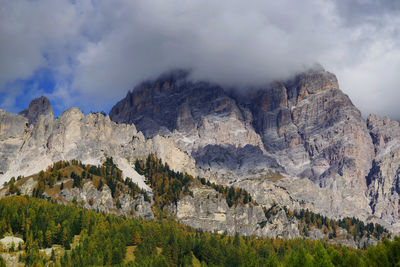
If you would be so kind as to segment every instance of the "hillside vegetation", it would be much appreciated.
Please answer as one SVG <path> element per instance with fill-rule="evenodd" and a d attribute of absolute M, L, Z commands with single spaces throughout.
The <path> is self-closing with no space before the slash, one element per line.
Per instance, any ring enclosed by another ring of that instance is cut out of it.
<path fill-rule="evenodd" d="M 314 241 L 298 239 L 288 240 L 221 235 L 201 232 L 182 225 L 169 218 L 155 221 L 147 221 L 139 219 L 130 219 L 99 213 L 74 206 L 65 206 L 26 196 L 14 196 L 0 200 L 0 236 L 13 235 L 22 237 L 26 243 L 21 247 L 20 260 L 28 266 L 91 266 L 108 265 L 131 266 L 192 266 L 199 263 L 203 266 L 394 266 L 400 262 L 400 239 L 396 237 L 393 241 L 386 240 L 366 250 L 360 250 Z M 39 253 L 40 248 L 55 248 L 60 253 L 52 253 L 50 257 Z M 127 256 L 127 251 L 134 254 Z M 125 259 L 135 259 L 129 262 Z M 71 246 L 75 239 L 76 244 Z"/>
<path fill-rule="evenodd" d="M 198 183 L 205 185 L 212 188 L 224 197 L 229 207 L 240 204 L 246 204 L 252 202 L 250 194 L 246 190 L 227 186 L 217 185 L 215 183 L 211 183 L 203 178 L 196 178 L 186 173 L 177 172 L 173 170 L 172 171 L 166 162 L 165 165 L 162 161 L 153 155 L 149 155 L 146 160 L 136 160 L 135 164 L 135 168 L 138 173 L 145 176 L 149 185 L 153 189 L 155 202 L 162 210 L 167 204 L 176 203 L 182 196 L 189 195 L 193 195 L 189 189 L 191 185 Z"/>
<path fill-rule="evenodd" d="M 112 158 L 107 158 L 101 166 L 85 165 L 78 161 L 60 161 L 34 176 L 13 178 L 6 186 L 8 197 L 0 199 L 0 238 L 7 236 L 21 237 L 25 242 L 24 246 L 2 253 L 14 253 L 22 263 L 28 266 L 87 266 L 110 265 L 143 266 L 317 266 L 390 266 L 399 261 L 400 249 L 400 239 L 388 240 L 391 236 L 386 229 L 377 224 L 366 224 L 354 218 L 347 218 L 337 221 L 306 210 L 292 211 L 283 207 L 288 218 L 295 217 L 299 222 L 299 229 L 303 237 L 308 238 L 310 230 L 319 229 L 327 236 L 324 240 L 329 241 L 339 238 L 339 229 L 346 229 L 343 238 L 358 240 L 370 236 L 383 241 L 375 246 L 359 250 L 323 242 L 300 239 L 289 240 L 222 235 L 209 233 L 182 225 L 166 213 L 166 206 L 175 203 L 184 196 L 193 196 L 190 187 L 195 186 L 208 186 L 224 197 L 229 207 L 236 205 L 258 205 L 246 190 L 227 186 L 217 185 L 202 178 L 171 170 L 169 166 L 153 155 L 149 155 L 146 160 L 136 160 L 135 168 L 145 179 L 153 191 L 153 210 L 159 213 L 155 221 L 121 217 L 82 209 L 79 203 L 71 202 L 69 206 L 55 204 L 57 194 L 67 188 L 81 188 L 90 180 L 100 191 L 105 184 L 110 188 L 114 199 L 123 194 L 137 195 L 143 193 L 150 203 L 149 196 L 128 178 L 124 180 L 121 172 L 114 163 Z M 20 196 L 22 184 L 32 178 L 38 182 L 33 190 L 32 197 Z M 275 205 L 268 209 L 264 209 L 266 219 L 275 216 L 281 207 Z M 52 252 L 50 256 L 43 253 L 44 248 L 51 248 Z M 43 198 L 45 192 L 51 202 L 36 198 Z"/>

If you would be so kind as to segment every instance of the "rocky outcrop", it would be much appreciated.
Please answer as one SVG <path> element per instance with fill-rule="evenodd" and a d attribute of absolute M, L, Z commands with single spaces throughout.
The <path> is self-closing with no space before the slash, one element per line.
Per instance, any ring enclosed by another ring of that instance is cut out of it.
<path fill-rule="evenodd" d="M 19 245 L 23 245 L 24 244 L 24 240 L 21 238 L 13 236 L 5 236 L 4 238 L 0 239 L 0 243 L 1 247 L 3 250 L 7 250 L 11 248 L 12 246 L 15 250 Z"/>
<path fill-rule="evenodd" d="M 13 161 L 16 157 L 22 144 L 23 144 L 26 132 L 25 131 L 27 126 L 28 120 L 22 116 L 14 114 L 8 113 L 4 110 L 0 110 L 0 168 L 0 175 L 6 173 L 11 167 Z"/>
<path fill-rule="evenodd" d="M 254 235 L 268 237 L 295 238 L 300 237 L 297 220 L 293 218 L 289 220 L 283 210 L 269 218 L 266 218 L 262 207 L 253 203 L 244 205 L 240 204 L 229 207 L 224 197 L 213 189 L 205 186 L 193 186 L 189 189 L 193 192 L 193 196 L 188 195 L 184 197 L 175 204 L 171 204 L 168 209 L 171 214 L 174 214 L 179 221 L 194 228 L 213 232 L 226 233 L 232 235 L 239 233 L 247 236 Z"/>
<path fill-rule="evenodd" d="M 49 100 L 45 97 L 43 96 L 33 100 L 30 104 L 28 109 L 21 111 L 19 114 L 27 118 L 29 123 L 30 124 L 34 124 L 43 116 L 42 120 L 44 120 L 47 124 L 51 122 L 54 118 L 54 113 Z"/>
<path fill-rule="evenodd" d="M 335 181 L 336 174 L 353 181 L 355 188 L 360 187 L 365 191 L 366 187 L 364 178 L 368 172 L 374 154 L 372 142 L 368 130 L 360 113 L 350 100 L 340 89 L 335 75 L 325 71 L 321 67 L 301 74 L 288 81 L 276 82 L 267 87 L 254 90 L 247 94 L 237 94 L 220 86 L 204 82 L 193 82 L 188 77 L 188 73 L 181 71 L 162 76 L 155 81 L 142 83 L 111 109 L 110 118 L 115 122 L 133 123 L 147 136 L 162 134 L 170 136 L 181 149 L 193 155 L 199 167 L 205 167 L 206 155 L 215 156 L 215 153 L 205 153 L 212 148 L 220 147 L 218 155 L 230 153 L 229 149 L 222 152 L 226 147 L 240 148 L 250 146 L 261 149 L 261 158 L 270 157 L 269 163 L 263 161 L 263 168 L 278 169 L 282 166 L 287 174 L 297 177 L 308 177 L 325 188 Z M 239 157 L 244 161 L 245 152 Z"/>
<path fill-rule="evenodd" d="M 299 75 L 289 81 L 275 83 L 269 88 L 256 91 L 251 99 L 249 107 L 252 111 L 254 120 L 253 124 L 256 130 L 261 136 L 266 150 L 280 165 L 285 167 L 286 174 L 291 177 L 298 177 L 307 179 L 290 178 L 277 181 L 273 183 L 285 191 L 287 195 L 291 197 L 291 202 L 299 203 L 315 212 L 323 214 L 332 218 L 340 218 L 344 216 L 356 217 L 366 220 L 371 214 L 369 201 L 365 194 L 367 187 L 365 178 L 369 171 L 374 154 L 374 148 L 367 128 L 361 114 L 344 93 L 340 91 L 336 77 L 332 74 L 320 69 L 316 69 Z M 242 185 L 248 190 L 254 192 L 254 196 L 262 195 L 262 191 L 271 187 L 250 182 Z M 280 191 L 271 186 L 272 192 Z M 277 199 L 282 198 L 272 193 Z M 290 204 L 286 201 L 282 205 Z"/>
<path fill-rule="evenodd" d="M 86 182 L 82 188 L 77 188 L 65 189 L 61 191 L 58 202 L 65 204 L 75 202 L 83 207 L 87 209 L 92 209 L 97 211 L 119 215 L 132 216 L 138 217 L 149 220 L 150 219 L 154 219 L 154 215 L 151 208 L 151 202 L 145 201 L 143 195 L 139 195 L 134 198 L 127 194 L 123 194 L 118 198 L 121 206 L 118 208 L 115 201 L 112 196 L 111 191 L 107 185 L 104 185 L 101 191 L 100 191 L 94 186 L 92 182 Z"/>
<path fill-rule="evenodd" d="M 210 145 L 221 145 L 230 144 L 236 146 L 254 145 L 263 149 L 261 140 L 251 125 L 251 113 L 240 109 L 235 100 L 226 93 L 223 88 L 217 85 L 205 82 L 193 82 L 188 79 L 188 72 L 178 71 L 161 77 L 156 81 L 143 83 L 137 87 L 122 100 L 115 105 L 110 112 L 110 118 L 115 122 L 131 123 L 135 124 L 138 130 L 143 132 L 145 136 L 151 137 L 157 134 L 170 136 L 181 149 L 189 153 L 198 148 Z"/>
<path fill-rule="evenodd" d="M 231 235 L 238 233 L 242 235 L 249 236 L 253 235 L 274 238 L 305 238 L 315 240 L 323 240 L 329 242 L 357 248 L 361 248 L 365 245 L 377 244 L 378 240 L 372 236 L 364 236 L 360 239 L 355 240 L 353 235 L 348 233 L 344 228 L 336 227 L 336 235 L 333 237 L 323 229 L 316 226 L 309 225 L 305 226 L 300 224 L 296 217 L 291 215 L 290 209 L 283 208 L 274 202 L 271 206 L 262 206 L 252 202 L 248 204 L 239 204 L 229 207 L 224 197 L 212 188 L 202 185 L 193 185 L 189 188 L 193 194 L 184 197 L 176 202 L 169 205 L 168 208 L 169 213 L 175 216 L 177 220 L 196 229 L 200 229 L 212 232 L 225 233 Z M 305 234 L 305 227 L 309 228 Z M 299 211 L 300 206 L 296 207 Z M 279 195 L 278 191 L 275 195 Z"/>

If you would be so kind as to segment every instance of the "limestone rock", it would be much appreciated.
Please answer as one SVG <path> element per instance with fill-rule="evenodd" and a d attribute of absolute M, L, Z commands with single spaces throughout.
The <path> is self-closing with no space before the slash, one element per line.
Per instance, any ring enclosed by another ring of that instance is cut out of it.
<path fill-rule="evenodd" d="M 251 114 L 242 111 L 238 106 L 235 100 L 226 93 L 223 88 L 217 85 L 205 82 L 193 82 L 188 79 L 188 72 L 179 71 L 162 76 L 154 82 L 145 82 L 138 86 L 123 99 L 114 106 L 110 112 L 110 118 L 114 121 L 121 123 L 132 123 L 149 138 L 158 134 L 172 137 L 179 148 L 190 154 L 192 150 L 209 145 L 218 145 L 231 144 L 235 146 L 244 146 L 248 144 L 263 148 L 261 140 L 251 125 Z"/>
<path fill-rule="evenodd" d="M 1 257 L 5 260 L 6 264 L 6 266 L 19 267 L 23 267 L 24 265 L 20 262 L 19 261 L 19 257 L 23 255 L 23 251 L 19 251 L 14 254 L 6 253 L 0 253 L 0 257 Z"/>
<path fill-rule="evenodd" d="M 33 178 L 29 178 L 28 180 L 19 187 L 21 195 L 27 195 L 31 196 L 35 187 L 36 187 L 37 183 Z"/>
<path fill-rule="evenodd" d="M 94 186 L 92 182 L 86 182 L 82 188 L 77 188 L 65 189 L 61 191 L 61 198 L 58 202 L 65 203 L 69 203 L 76 201 L 77 204 L 82 206 L 87 209 L 91 209 L 102 212 L 115 214 L 117 215 L 134 216 L 146 219 L 154 219 L 154 215 L 151 208 L 151 203 L 145 201 L 142 195 L 137 196 L 134 200 L 130 195 L 123 194 L 119 197 L 121 208 L 117 208 L 116 204 L 111 194 L 111 191 L 107 185 L 104 185 L 101 191 L 97 190 Z"/>
<path fill-rule="evenodd" d="M 193 173 L 194 169 L 194 161 L 188 155 L 177 148 L 173 141 L 165 137 L 157 136 L 151 139 L 146 139 L 141 132 L 137 132 L 135 125 L 119 124 L 111 121 L 109 117 L 99 113 L 85 115 L 76 107 L 63 112 L 56 120 L 44 120 L 41 115 L 34 125 L 27 125 L 27 121 L 24 117 L 4 112 L 0 112 L 0 156 L 3 160 L 0 164 L 0 183 L 7 181 L 13 176 L 17 177 L 19 175 L 28 176 L 45 169 L 53 163 L 62 160 L 76 159 L 88 164 L 98 164 L 106 157 L 113 157 L 122 170 L 125 177 L 133 174 L 138 179 L 134 180 L 140 187 L 150 190 L 143 181 L 143 177 L 137 176 L 131 165 L 136 158 L 146 158 L 151 152 L 166 162 L 175 170 Z"/>
<path fill-rule="evenodd" d="M 368 127 L 371 133 L 372 138 L 374 142 L 376 154 L 371 170 L 367 178 L 368 188 L 368 193 L 371 200 L 371 206 L 374 214 L 377 218 L 382 219 L 389 223 L 400 231 L 400 175 L 400 127 L 398 121 L 390 121 L 388 117 L 383 118 L 376 115 L 370 115 L 368 118 Z"/>
<path fill-rule="evenodd" d="M 366 122 L 348 97 L 340 90 L 336 76 L 319 67 L 297 75 L 287 81 L 277 81 L 263 87 L 248 89 L 240 92 L 207 82 L 191 80 L 189 72 L 176 71 L 139 85 L 111 109 L 110 117 L 98 113 L 85 115 L 79 109 L 71 108 L 55 119 L 49 102 L 44 98 L 35 99 L 28 109 L 17 115 L 0 110 L 0 184 L 14 176 L 22 175 L 27 176 L 36 173 L 57 161 L 76 159 L 88 164 L 99 164 L 106 157 L 112 156 L 126 177 L 131 177 L 140 187 L 150 191 L 143 178 L 131 167 L 134 160 L 153 153 L 175 170 L 201 176 L 220 184 L 237 186 L 246 189 L 262 207 L 271 207 L 274 203 L 294 209 L 308 209 L 331 218 L 356 217 L 367 222 L 379 222 L 396 233 L 400 232 L 399 214 L 400 128 L 398 123 L 372 114 Z M 296 223 L 285 220 L 284 216 L 277 214 L 276 220 L 265 220 L 258 206 L 229 208 L 221 199 L 197 197 L 207 193 L 207 189 L 195 189 L 195 198 L 186 197 L 170 210 L 182 221 L 195 227 L 232 233 L 239 231 L 245 234 L 296 236 L 296 231 L 291 228 Z M 151 217 L 146 203 L 125 197 L 120 199 L 124 212 L 132 207 L 132 201 L 137 204 L 135 212 Z M 99 199 L 108 198 L 105 191 L 101 197 L 90 188 L 85 191 L 75 190 L 65 192 L 69 198 L 74 196 L 83 201 L 88 193 Z M 105 202 L 108 210 L 114 207 L 110 202 Z"/>
<path fill-rule="evenodd" d="M 298 75 L 292 80 L 275 84 L 270 88 L 262 89 L 257 92 L 252 100 L 251 108 L 253 113 L 255 130 L 261 135 L 266 150 L 275 156 L 278 162 L 285 167 L 287 173 L 293 176 L 307 177 L 324 187 L 329 186 L 333 181 L 336 174 L 352 180 L 356 183 L 355 189 L 361 186 L 365 191 L 366 187 L 364 177 L 368 172 L 373 155 L 373 145 L 364 121 L 360 113 L 345 94 L 340 91 L 336 77 L 332 74 L 322 70 L 312 71 Z"/>
<path fill-rule="evenodd" d="M 16 248 L 20 245 L 19 244 L 23 245 L 24 243 L 23 239 L 18 237 L 12 236 L 5 236 L 4 238 L 0 239 L 0 243 L 3 249 L 10 249 L 14 244 L 14 248 Z"/>
<path fill-rule="evenodd" d="M 267 219 L 261 206 L 256 206 L 252 204 L 228 206 L 225 198 L 212 188 L 204 186 L 193 186 L 189 189 L 193 192 L 193 196 L 186 196 L 177 202 L 177 204 L 171 204 L 168 209 L 170 213 L 174 214 L 179 221 L 194 228 L 212 232 L 225 233 L 232 235 L 239 233 L 246 236 L 255 235 L 267 237 L 274 237 L 291 238 L 300 237 L 298 230 L 298 222 L 294 219 L 288 220 L 284 211 L 282 211 L 271 218 Z"/>
<path fill-rule="evenodd" d="M 22 111 L 18 114 L 22 115 L 28 119 L 29 124 L 34 124 L 38 121 L 40 117 L 44 117 L 44 119 L 47 123 L 54 119 L 54 113 L 49 100 L 45 97 L 43 96 L 33 100 L 30 104 L 28 109 Z"/>
<path fill-rule="evenodd" d="M 27 126 L 28 120 L 22 116 L 5 112 L 4 110 L 0 110 L 0 167 L 0 175 L 5 173 L 9 170 L 13 160 L 14 160 L 18 153 L 20 148 L 24 142 L 24 138 L 26 133 L 25 130 Z"/>
<path fill-rule="evenodd" d="M 112 108 L 110 115 L 111 119 L 120 123 L 133 123 L 147 136 L 158 134 L 169 136 L 179 148 L 191 155 L 195 161 L 197 174 L 217 183 L 242 186 L 249 191 L 264 205 L 271 205 L 271 199 L 262 198 L 266 188 L 276 192 L 285 191 L 285 200 L 277 193 L 272 193 L 274 198 L 283 200 L 282 205 L 304 206 L 331 217 L 353 216 L 366 220 L 372 213 L 366 193 L 367 189 L 366 179 L 374 156 L 374 147 L 365 122 L 359 111 L 339 88 L 337 77 L 319 67 L 297 75 L 289 80 L 276 82 L 262 88 L 250 89 L 240 93 L 207 82 L 191 81 L 188 72 L 179 72 L 165 75 L 154 81 L 143 82 Z M 288 178 L 280 181 L 279 176 Z"/>

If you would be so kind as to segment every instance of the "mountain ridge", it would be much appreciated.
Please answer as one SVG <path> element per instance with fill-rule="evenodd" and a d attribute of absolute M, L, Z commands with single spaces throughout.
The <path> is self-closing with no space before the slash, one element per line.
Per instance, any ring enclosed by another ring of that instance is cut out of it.
<path fill-rule="evenodd" d="M 152 152 L 174 169 L 203 177 L 212 182 L 224 185 L 230 185 L 247 190 L 257 202 L 269 209 L 276 203 L 292 210 L 307 209 L 334 219 L 355 217 L 367 222 L 380 223 L 395 233 L 400 232 L 398 198 L 398 176 L 400 148 L 397 144 L 400 130 L 395 122 L 372 115 L 366 122 L 348 97 L 341 91 L 336 76 L 321 68 L 300 74 L 288 81 L 276 82 L 263 88 L 254 89 L 246 96 L 235 94 L 231 89 L 207 82 L 186 80 L 188 73 L 182 72 L 174 76 L 163 75 L 158 79 L 140 84 L 113 107 L 108 117 L 98 113 L 85 115 L 81 111 L 73 107 L 55 119 L 51 109 L 44 98 L 33 101 L 28 110 L 18 115 L 0 111 L 0 158 L 2 158 L 0 180 L 4 182 L 13 176 L 33 174 L 60 160 L 78 159 L 86 163 L 99 164 L 104 157 L 112 156 L 123 172 L 136 175 L 132 166 L 135 159 L 142 159 Z M 137 175 L 143 189 L 146 185 Z"/>
<path fill-rule="evenodd" d="M 270 172 L 280 172 L 289 177 L 309 178 L 319 188 L 326 189 L 333 188 L 323 202 L 335 202 L 329 206 L 320 205 L 317 211 L 333 216 L 332 210 L 343 209 L 342 206 L 351 206 L 344 212 L 350 214 L 360 208 L 366 219 L 371 212 L 368 200 L 365 196 L 366 185 L 365 178 L 369 172 L 374 154 L 373 144 L 365 122 L 359 111 L 339 88 L 336 76 L 320 68 L 299 74 L 288 81 L 275 82 L 264 88 L 252 89 L 252 93 L 247 96 L 233 94 L 230 90 L 217 85 L 199 81 L 177 80 L 164 75 L 161 79 L 140 84 L 121 101 L 110 110 L 110 118 L 116 122 L 135 123 L 140 131 L 149 137 L 158 134 L 169 136 L 180 149 L 193 156 L 200 174 L 223 184 L 250 178 L 265 177 Z M 327 192 L 321 192 L 322 199 Z M 260 188 L 269 188 L 265 184 Z M 340 217 L 340 211 L 334 215 Z M 351 200 L 354 194 L 358 196 Z"/>

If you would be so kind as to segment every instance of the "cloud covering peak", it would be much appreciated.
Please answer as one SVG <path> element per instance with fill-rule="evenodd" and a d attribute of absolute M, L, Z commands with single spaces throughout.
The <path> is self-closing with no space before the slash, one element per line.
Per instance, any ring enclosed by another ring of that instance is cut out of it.
<path fill-rule="evenodd" d="M 371 0 L 347 1 L 343 0 L 265 1 L 258 0 L 250 2 L 231 0 L 214 1 L 210 0 L 146 0 L 128 1 L 122 0 L 108 1 L 104 0 L 88 1 L 51 0 L 21 1 L 3 0 L 0 10 L 0 59 L 0 107 L 12 110 L 20 108 L 21 102 L 15 100 L 46 94 L 58 110 L 74 105 L 86 110 L 107 110 L 130 89 L 140 81 L 155 77 L 169 69 L 183 68 L 192 70 L 193 78 L 231 85 L 247 86 L 284 79 L 319 62 L 328 70 L 337 74 L 342 88 L 362 110 L 364 114 L 374 112 L 400 118 L 395 99 L 400 93 L 398 89 L 400 64 L 399 5 L 397 1 Z"/>

